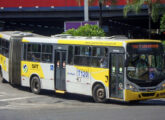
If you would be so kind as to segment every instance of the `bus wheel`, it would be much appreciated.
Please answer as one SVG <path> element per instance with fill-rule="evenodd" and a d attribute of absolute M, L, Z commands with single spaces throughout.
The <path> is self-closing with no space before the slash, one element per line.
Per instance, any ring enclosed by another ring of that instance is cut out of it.
<path fill-rule="evenodd" d="M 5 80 L 3 78 L 2 71 L 0 69 L 0 79 L 2 83 L 5 83 Z"/>
<path fill-rule="evenodd" d="M 36 77 L 32 77 L 31 84 L 31 91 L 36 94 L 40 94 L 41 88 L 41 86 L 39 78 L 35 76 Z"/>
<path fill-rule="evenodd" d="M 98 103 L 102 103 L 106 101 L 106 95 L 104 87 L 100 84 L 98 84 L 94 86 L 93 91 L 93 97 L 94 101 Z"/>

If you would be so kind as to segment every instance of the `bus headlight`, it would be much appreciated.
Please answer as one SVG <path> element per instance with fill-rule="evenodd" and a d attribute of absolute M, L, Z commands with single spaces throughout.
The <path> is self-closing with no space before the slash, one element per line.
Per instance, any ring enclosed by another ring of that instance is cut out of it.
<path fill-rule="evenodd" d="M 165 89 L 165 82 L 163 85 L 162 83 L 161 90 Z"/>
<path fill-rule="evenodd" d="M 136 87 L 131 84 L 127 84 L 127 89 L 132 90 L 132 91 L 137 92 L 138 90 Z"/>

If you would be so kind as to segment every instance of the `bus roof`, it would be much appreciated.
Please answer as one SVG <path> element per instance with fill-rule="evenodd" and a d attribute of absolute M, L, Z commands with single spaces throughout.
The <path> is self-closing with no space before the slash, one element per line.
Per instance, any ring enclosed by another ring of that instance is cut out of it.
<path fill-rule="evenodd" d="M 16 31 L 2 31 L 4 32 L 0 32 L 0 38 L 7 39 L 5 40 L 10 40 L 10 38 L 15 36 L 20 37 L 28 36 L 31 37 L 29 36 L 34 37 L 41 37 L 41 35 L 36 34 L 28 32 Z M 43 37 L 43 36 L 42 35 L 42 37 Z"/>
<path fill-rule="evenodd" d="M 36 38 L 30 37 L 24 37 L 22 40 L 22 42 L 39 43 L 49 43 L 53 44 L 53 43 L 57 44 L 61 44 L 76 45 L 85 45 L 102 46 L 123 46 L 128 43 L 132 43 L 149 42 L 160 42 L 158 43 L 162 42 L 159 40 L 143 39 L 117 39 L 106 37 L 75 37 L 71 36 L 73 37 L 65 37 L 67 38 L 61 37 L 50 37 L 44 38 L 34 37 Z"/>

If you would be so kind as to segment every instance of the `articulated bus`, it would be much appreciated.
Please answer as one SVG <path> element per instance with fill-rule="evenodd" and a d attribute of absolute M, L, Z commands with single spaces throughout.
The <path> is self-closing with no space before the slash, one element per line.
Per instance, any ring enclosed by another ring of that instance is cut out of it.
<path fill-rule="evenodd" d="M 108 99 L 112 99 L 124 101 L 137 101 L 150 99 L 165 98 L 165 68 L 163 47 L 160 40 L 149 40 L 139 39 L 133 40 L 119 37 L 77 37 L 61 35 L 57 35 L 50 37 L 45 37 L 23 32 L 0 32 L 0 72 L 3 79 L 11 84 L 22 86 L 29 87 L 33 93 L 38 94 L 40 93 L 42 89 L 51 90 L 55 91 L 57 93 L 73 93 L 92 96 L 95 102 L 104 102 Z"/>

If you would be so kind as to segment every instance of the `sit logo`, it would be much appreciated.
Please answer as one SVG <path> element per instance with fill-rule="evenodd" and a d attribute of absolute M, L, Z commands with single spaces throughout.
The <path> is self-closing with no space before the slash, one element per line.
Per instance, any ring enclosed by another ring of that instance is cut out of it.
<path fill-rule="evenodd" d="M 25 74 L 28 70 L 28 68 L 26 64 L 24 65 L 23 66 L 23 71 Z"/>

